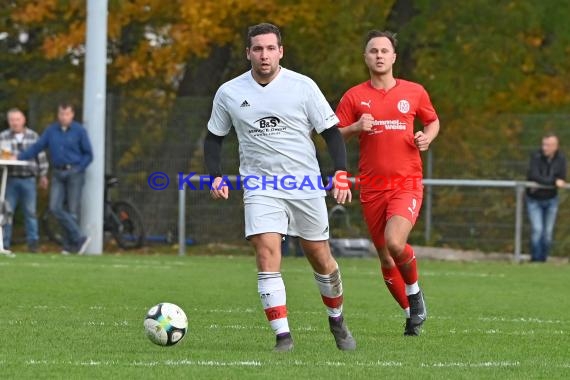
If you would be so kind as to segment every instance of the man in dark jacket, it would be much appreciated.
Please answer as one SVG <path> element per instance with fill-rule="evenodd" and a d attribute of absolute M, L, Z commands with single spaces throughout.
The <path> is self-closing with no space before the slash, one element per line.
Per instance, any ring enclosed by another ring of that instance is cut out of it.
<path fill-rule="evenodd" d="M 534 181 L 542 185 L 551 186 L 551 188 L 528 188 L 527 193 L 527 209 L 531 225 L 531 262 L 543 262 L 547 259 L 552 242 L 553 231 L 559 204 L 557 188 L 565 186 L 566 172 L 566 158 L 559 150 L 559 141 L 556 135 L 549 133 L 542 138 L 542 148 L 531 154 L 527 178 L 530 181 Z"/>

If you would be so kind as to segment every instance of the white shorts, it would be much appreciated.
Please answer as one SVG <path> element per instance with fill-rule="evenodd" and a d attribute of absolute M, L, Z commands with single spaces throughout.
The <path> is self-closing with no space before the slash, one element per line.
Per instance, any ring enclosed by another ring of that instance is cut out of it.
<path fill-rule="evenodd" d="M 244 200 L 245 206 L 244 210 L 245 216 L 245 232 L 246 238 L 257 234 L 273 232 L 284 235 L 297 236 L 310 241 L 317 241 L 328 240 L 329 236 L 329 231 L 328 214 L 324 197 L 308 199 L 288 199 L 269 197 L 261 195 L 248 197 Z"/>

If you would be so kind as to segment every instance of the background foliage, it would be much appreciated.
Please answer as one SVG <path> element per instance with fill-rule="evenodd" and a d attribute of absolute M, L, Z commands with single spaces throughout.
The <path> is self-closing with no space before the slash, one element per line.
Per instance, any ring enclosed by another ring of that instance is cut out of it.
<path fill-rule="evenodd" d="M 203 172 L 201 146 L 214 92 L 220 84 L 249 68 L 244 56 L 244 37 L 246 26 L 263 21 L 273 22 L 282 28 L 285 50 L 283 65 L 311 76 L 334 106 L 348 88 L 367 79 L 361 53 L 365 33 L 372 28 L 389 29 L 398 33 L 400 41 L 396 71 L 398 76 L 420 82 L 428 89 L 442 121 L 442 133 L 433 146 L 433 176 L 439 178 L 486 178 L 497 179 L 524 178 L 528 152 L 538 146 L 540 135 L 548 129 L 561 134 L 563 144 L 570 139 L 565 127 L 569 120 L 567 110 L 570 103 L 570 67 L 566 58 L 570 52 L 570 10 L 563 0 L 540 2 L 529 0 L 483 0 L 461 1 L 398 0 L 330 1 L 325 0 L 239 1 L 177 0 L 166 3 L 158 0 L 109 0 L 107 170 L 121 173 L 139 203 L 158 205 L 173 201 L 162 194 L 142 194 L 148 174 L 158 168 L 170 173 L 194 171 Z M 19 105 L 27 111 L 30 125 L 39 131 L 53 118 L 56 101 L 63 96 L 80 102 L 82 94 L 85 29 L 85 0 L 54 0 L 32 1 L 2 0 L 0 17 L 0 110 Z M 226 142 L 226 171 L 237 172 L 235 141 Z M 499 197 L 494 202 L 471 200 L 485 213 L 509 202 Z M 443 209 L 444 216 L 456 223 L 467 223 L 466 215 Z M 444 193 L 437 194 L 442 203 L 466 201 L 466 197 Z M 353 143 L 349 145 L 351 167 L 356 168 L 357 148 Z"/>

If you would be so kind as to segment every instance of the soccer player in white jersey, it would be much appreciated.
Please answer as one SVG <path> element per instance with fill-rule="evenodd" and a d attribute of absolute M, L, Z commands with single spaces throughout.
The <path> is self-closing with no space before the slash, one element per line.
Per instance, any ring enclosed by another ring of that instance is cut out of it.
<path fill-rule="evenodd" d="M 222 140 L 234 126 L 238 138 L 240 159 L 240 175 L 243 180 L 245 212 L 245 235 L 255 249 L 258 274 L 258 290 L 266 316 L 276 336 L 275 351 L 290 351 L 294 347 L 287 316 L 285 285 L 281 275 L 281 240 L 284 235 L 298 236 L 306 256 L 314 271 L 314 277 L 328 314 L 329 325 L 337 346 L 340 350 L 355 350 L 356 344 L 344 321 L 343 313 L 343 289 L 339 267 L 330 252 L 328 219 L 322 183 L 317 183 L 320 179 L 315 147 L 310 136 L 313 129 L 324 138 L 335 165 L 335 175 L 332 182 L 332 194 L 338 203 L 350 202 L 352 198 L 346 178 L 346 152 L 343 139 L 336 126 L 338 119 L 315 83 L 309 78 L 280 66 L 283 50 L 280 31 L 275 25 L 264 23 L 248 28 L 246 55 L 251 64 L 251 70 L 223 84 L 216 93 L 204 148 L 206 166 L 213 179 L 211 195 L 215 199 L 227 199 L 229 195 L 228 185 L 222 177 L 221 162 Z"/>

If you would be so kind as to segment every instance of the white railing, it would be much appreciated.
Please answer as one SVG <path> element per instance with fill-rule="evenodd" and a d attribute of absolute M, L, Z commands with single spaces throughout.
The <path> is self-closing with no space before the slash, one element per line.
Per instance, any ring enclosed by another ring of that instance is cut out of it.
<path fill-rule="evenodd" d="M 521 245 L 522 239 L 524 196 L 526 188 L 550 188 L 552 187 L 540 185 L 535 182 L 527 181 L 497 180 L 479 180 L 457 179 L 424 179 L 423 182 L 425 188 L 424 193 L 425 207 L 424 211 L 425 219 L 425 238 L 428 242 L 431 237 L 432 213 L 432 186 L 439 186 L 472 187 L 495 188 L 510 188 L 514 190 L 516 202 L 515 213 L 514 240 L 514 260 L 520 263 L 522 256 Z M 566 189 L 570 188 L 567 184 Z"/>
<path fill-rule="evenodd" d="M 496 188 L 510 188 L 514 190 L 516 202 L 515 213 L 514 240 L 514 261 L 520 262 L 522 255 L 521 247 L 523 222 L 524 195 L 527 188 L 550 188 L 530 181 L 500 180 L 481 180 L 459 179 L 423 179 L 424 192 L 425 237 L 427 242 L 431 239 L 432 219 L 432 187 L 438 186 Z M 179 249 L 178 254 L 181 256 L 185 255 L 186 247 L 186 227 L 185 223 L 186 217 L 186 209 L 185 205 L 186 193 L 186 185 L 179 189 L 178 227 Z M 234 184 L 237 179 L 237 175 L 230 175 L 225 177 Z M 189 179 L 193 182 L 198 182 L 199 178 L 208 175 L 196 175 Z M 349 180 L 354 184 L 355 180 L 352 176 Z M 570 190 L 570 185 L 566 185 L 565 188 Z"/>

